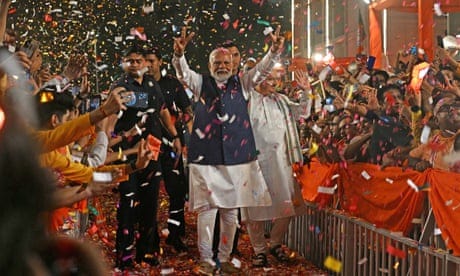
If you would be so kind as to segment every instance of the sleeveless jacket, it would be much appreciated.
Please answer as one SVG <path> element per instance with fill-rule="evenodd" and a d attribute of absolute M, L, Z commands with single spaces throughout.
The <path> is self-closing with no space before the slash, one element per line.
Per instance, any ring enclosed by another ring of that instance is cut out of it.
<path fill-rule="evenodd" d="M 241 85 L 237 76 L 232 76 L 228 81 L 224 89 L 219 89 L 214 79 L 209 76 L 203 75 L 203 83 L 201 89 L 201 95 L 199 100 L 196 104 L 194 112 L 195 116 L 191 138 L 188 159 L 190 163 L 206 165 L 234 165 L 247 163 L 256 159 L 256 151 L 254 138 L 249 118 L 248 109 L 248 103 L 244 98 Z"/>

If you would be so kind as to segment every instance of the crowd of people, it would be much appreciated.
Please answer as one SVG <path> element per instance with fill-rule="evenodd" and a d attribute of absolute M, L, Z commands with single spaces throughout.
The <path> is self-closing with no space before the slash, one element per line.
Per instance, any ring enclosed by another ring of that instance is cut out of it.
<path fill-rule="evenodd" d="M 181 35 L 173 40 L 172 63 L 176 76 L 162 73 L 163 55 L 155 43 L 135 43 L 120 54 L 123 73 L 104 94 L 95 95 L 88 80 L 88 61 L 84 54 L 72 55 L 62 73 L 52 76 L 48 65 L 42 63 L 39 41 L 17 41 L 13 30 L 6 30 L 7 0 L 0 5 L 0 33 L 4 38 L 0 56 L 0 170 L 2 177 L 2 243 L 9 251 L 2 254 L 0 269 L 8 275 L 40 274 L 46 271 L 104 275 L 108 268 L 98 260 L 97 251 L 78 241 L 91 222 L 87 221 L 88 200 L 110 191 L 118 191 L 116 249 L 116 267 L 121 270 L 132 268 L 135 263 L 159 266 L 160 242 L 157 217 L 160 182 L 164 181 L 169 198 L 168 236 L 166 242 L 178 252 L 187 252 L 188 248 L 181 238 L 185 235 L 185 202 L 189 202 L 189 210 L 197 213 L 197 243 L 200 254 L 199 274 L 212 276 L 217 270 L 230 274 L 242 272 L 230 256 L 237 253 L 238 228 L 244 221 L 254 250 L 253 267 L 268 266 L 267 255 L 271 254 L 280 262 L 290 262 L 281 245 L 291 218 L 304 213 L 304 203 L 292 168 L 294 164 L 305 166 L 315 157 L 324 163 L 365 162 L 379 164 L 383 170 L 388 166 L 401 166 L 421 171 L 431 168 L 460 173 L 460 65 L 453 57 L 458 49 L 437 48 L 434 59 L 429 61 L 422 49 L 401 51 L 394 66 L 385 70 L 372 69 L 371 57 L 359 54 L 351 64 L 336 64 L 333 59 L 314 61 L 299 58 L 282 62 L 284 39 L 279 27 L 269 35 L 270 47 L 265 56 L 258 59 L 247 57 L 243 63 L 237 44 L 227 42 L 209 49 L 209 73 L 203 74 L 190 69 L 185 56 L 187 46 L 195 34 L 183 29 Z M 273 222 L 268 242 L 264 235 L 264 221 Z"/>

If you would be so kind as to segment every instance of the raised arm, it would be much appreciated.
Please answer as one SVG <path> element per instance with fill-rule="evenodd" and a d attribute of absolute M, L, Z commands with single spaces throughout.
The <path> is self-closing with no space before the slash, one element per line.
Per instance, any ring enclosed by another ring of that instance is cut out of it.
<path fill-rule="evenodd" d="M 202 76 L 195 71 L 191 70 L 184 55 L 184 52 L 187 45 L 191 40 L 195 34 L 194 31 L 187 35 L 186 32 L 186 27 L 182 27 L 181 37 L 174 38 L 174 47 L 173 45 L 174 52 L 172 64 L 175 69 L 178 80 L 190 88 L 194 94 L 197 100 L 199 96 L 202 83 Z"/>
<path fill-rule="evenodd" d="M 253 68 L 246 73 L 241 76 L 242 85 L 245 91 L 249 91 L 256 86 L 266 78 L 270 73 L 273 67 L 280 59 L 280 55 L 283 49 L 284 43 L 284 37 L 280 35 L 281 26 L 278 26 L 275 32 L 270 34 L 271 39 L 272 43 L 271 47 L 269 51 L 259 63 Z"/>

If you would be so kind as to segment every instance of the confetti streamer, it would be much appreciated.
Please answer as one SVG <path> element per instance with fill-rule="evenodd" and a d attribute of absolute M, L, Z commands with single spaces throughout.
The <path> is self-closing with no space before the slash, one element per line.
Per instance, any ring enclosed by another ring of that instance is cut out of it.
<path fill-rule="evenodd" d="M 417 192 L 419 192 L 419 188 L 418 187 L 411 179 L 407 179 L 407 184 L 413 189 Z"/>

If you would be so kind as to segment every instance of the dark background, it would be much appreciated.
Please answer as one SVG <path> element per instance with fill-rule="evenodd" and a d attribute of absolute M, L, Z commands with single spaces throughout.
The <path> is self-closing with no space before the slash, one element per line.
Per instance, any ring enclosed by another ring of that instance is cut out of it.
<path fill-rule="evenodd" d="M 169 63 L 172 54 L 173 36 L 179 34 L 181 26 L 187 25 L 189 30 L 197 33 L 187 49 L 186 56 L 192 68 L 200 72 L 206 72 L 208 54 L 217 44 L 231 39 L 240 46 L 244 58 L 262 56 L 268 48 L 267 39 L 263 32 L 266 27 L 271 26 L 274 30 L 279 23 L 288 38 L 285 53 L 289 53 L 291 46 L 289 39 L 291 26 L 290 20 L 291 0 L 209 0 L 205 1 L 181 0 L 131 1 L 124 0 L 94 1 L 87 0 L 63 1 L 50 0 L 49 1 L 21 1 L 13 2 L 10 7 L 7 27 L 15 30 L 20 43 L 28 38 L 34 38 L 40 41 L 45 63 L 50 63 L 55 72 L 60 70 L 69 55 L 75 52 L 82 52 L 87 54 L 90 61 L 89 69 L 93 88 L 98 82 L 98 89 L 93 89 L 94 93 L 107 89 L 112 81 L 121 73 L 120 65 L 120 56 L 124 50 L 135 41 L 129 38 L 131 29 L 135 28 L 160 47 L 165 63 Z M 154 12 L 145 13 L 143 7 L 152 5 L 153 2 Z M 164 64 L 169 73 L 174 73 L 169 64 Z M 225 14 L 230 18 L 225 21 Z M 96 66 L 102 69 L 97 71 Z M 122 40 L 116 42 L 116 38 Z"/>

